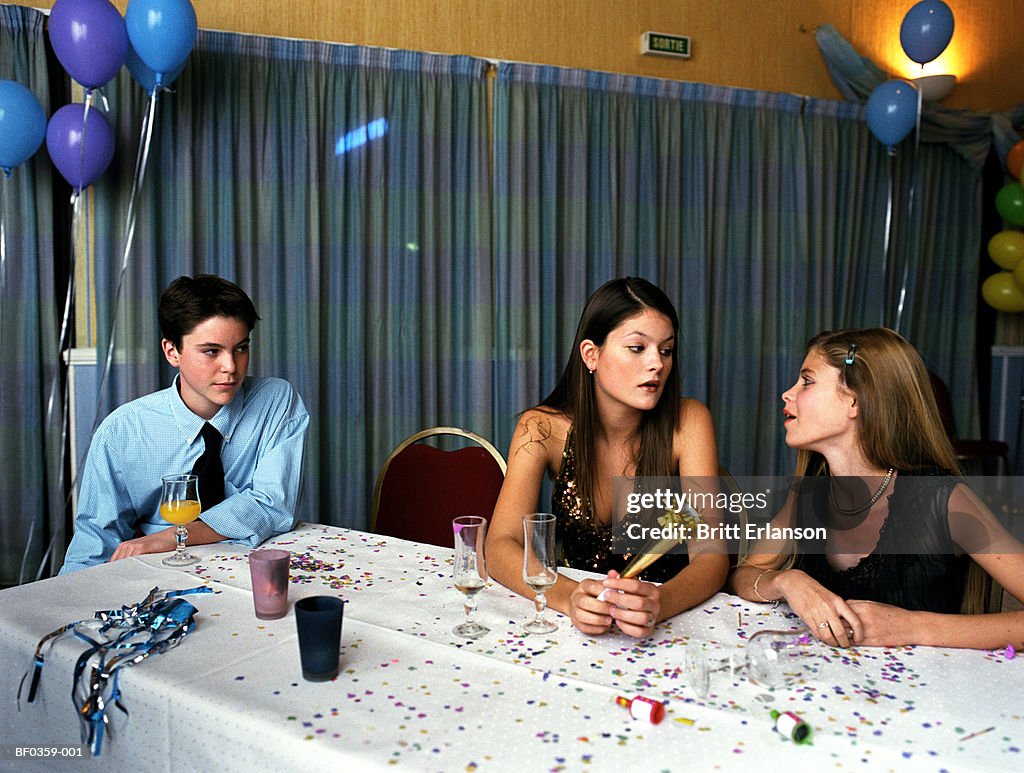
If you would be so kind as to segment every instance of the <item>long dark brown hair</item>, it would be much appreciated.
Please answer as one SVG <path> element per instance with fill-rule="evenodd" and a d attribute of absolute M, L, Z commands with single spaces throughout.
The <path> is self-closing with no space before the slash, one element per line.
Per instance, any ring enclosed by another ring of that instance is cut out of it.
<path fill-rule="evenodd" d="M 862 450 L 868 461 L 882 469 L 892 467 L 899 471 L 910 471 L 936 467 L 952 474 L 960 473 L 955 453 L 942 423 L 928 372 L 920 355 L 912 345 L 895 331 L 885 328 L 844 329 L 819 333 L 808 342 L 804 355 L 816 352 L 839 371 L 839 382 L 856 395 L 858 408 L 858 436 Z M 821 473 L 827 469 L 824 458 L 815 452 L 798 450 L 796 469 L 797 475 Z"/>
<path fill-rule="evenodd" d="M 580 349 L 582 341 L 589 340 L 602 347 L 609 333 L 625 321 L 649 309 L 662 314 L 669 319 L 676 338 L 676 345 L 659 401 L 653 409 L 644 413 L 638 428 L 639 442 L 635 463 L 637 476 L 667 476 L 677 474 L 672 465 L 673 438 L 679 424 L 679 385 L 676 365 L 679 351 L 678 316 L 674 307 L 663 291 L 644 278 L 626 277 L 612 280 L 599 287 L 588 299 L 581 315 L 572 349 L 564 369 L 552 392 L 542 402 L 540 407 L 562 412 L 573 423 L 577 468 L 577 491 L 582 502 L 589 510 L 595 489 L 596 439 L 599 420 L 593 378 L 584 364 Z"/>

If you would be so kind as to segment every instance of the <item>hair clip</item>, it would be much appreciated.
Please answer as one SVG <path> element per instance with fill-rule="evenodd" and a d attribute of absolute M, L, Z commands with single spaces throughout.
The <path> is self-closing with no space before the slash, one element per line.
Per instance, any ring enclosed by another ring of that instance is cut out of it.
<path fill-rule="evenodd" d="M 850 345 L 845 360 L 845 365 L 848 366 L 853 365 L 855 360 L 857 350 L 859 349 L 858 344 L 854 343 Z"/>

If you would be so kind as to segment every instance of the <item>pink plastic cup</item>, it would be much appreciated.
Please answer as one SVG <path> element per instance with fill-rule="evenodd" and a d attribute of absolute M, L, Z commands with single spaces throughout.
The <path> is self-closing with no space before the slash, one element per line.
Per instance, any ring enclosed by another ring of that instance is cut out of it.
<path fill-rule="evenodd" d="M 277 549 L 260 549 L 249 552 L 249 561 L 253 596 L 256 618 L 269 620 L 281 618 L 287 614 L 288 606 L 288 588 L 290 555 L 289 551 Z"/>

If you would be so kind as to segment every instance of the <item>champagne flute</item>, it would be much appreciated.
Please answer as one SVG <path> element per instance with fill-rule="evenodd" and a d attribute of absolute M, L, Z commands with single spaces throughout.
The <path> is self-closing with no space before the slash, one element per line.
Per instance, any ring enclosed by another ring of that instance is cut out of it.
<path fill-rule="evenodd" d="M 555 548 L 555 515 L 548 513 L 535 513 L 523 516 L 524 546 L 523 580 L 535 593 L 535 617 L 522 627 L 526 633 L 549 633 L 557 630 L 557 624 L 543 617 L 547 604 L 545 594 L 557 581 L 557 558 Z"/>
<path fill-rule="evenodd" d="M 475 596 L 485 587 L 488 577 L 486 570 L 484 551 L 487 522 L 485 518 L 478 516 L 462 516 L 452 519 L 454 537 L 455 551 L 453 567 L 453 579 L 456 589 L 465 596 L 464 604 L 466 619 L 452 630 L 454 634 L 463 638 L 477 639 L 491 630 L 472 619 L 476 608 Z"/>
<path fill-rule="evenodd" d="M 198 492 L 198 476 L 190 473 L 162 477 L 162 488 L 160 506 L 161 517 L 167 522 L 175 525 L 176 551 L 171 555 L 161 561 L 166 566 L 179 567 L 191 565 L 200 561 L 197 557 L 185 551 L 187 532 L 185 525 L 195 520 L 199 516 L 201 509 Z"/>

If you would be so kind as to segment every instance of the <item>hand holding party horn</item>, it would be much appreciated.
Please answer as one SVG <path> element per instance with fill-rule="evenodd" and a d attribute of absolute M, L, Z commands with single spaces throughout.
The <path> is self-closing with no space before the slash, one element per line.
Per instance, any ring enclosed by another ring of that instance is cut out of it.
<path fill-rule="evenodd" d="M 663 556 L 695 536 L 696 526 L 702 522 L 700 513 L 694 508 L 685 504 L 680 511 L 669 510 L 657 519 L 663 533 L 667 532 L 670 536 L 663 536 L 658 539 L 649 540 L 642 550 L 633 556 L 621 573 L 621 577 L 627 579 L 635 577 Z"/>

